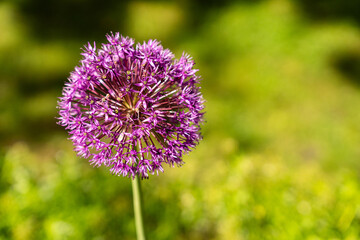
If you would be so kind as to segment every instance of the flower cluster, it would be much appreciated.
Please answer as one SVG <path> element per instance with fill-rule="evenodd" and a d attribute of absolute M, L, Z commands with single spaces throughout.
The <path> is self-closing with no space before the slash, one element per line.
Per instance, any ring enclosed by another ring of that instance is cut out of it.
<path fill-rule="evenodd" d="M 198 84 L 200 79 L 196 74 L 197 70 L 193 69 L 194 63 L 190 56 L 183 54 L 179 60 L 174 60 L 174 56 L 171 51 L 162 47 L 158 41 L 152 40 L 134 46 L 134 39 L 111 33 L 107 37 L 108 43 L 102 45 L 98 50 L 89 43 L 83 49 L 83 58 L 70 76 L 58 103 L 59 113 L 59 124 L 66 127 L 75 146 L 75 150 L 79 156 L 90 159 L 90 162 L 96 166 L 106 165 L 114 174 L 131 177 L 138 175 L 142 178 L 148 178 L 149 174 L 153 174 L 163 170 L 163 162 L 172 166 L 183 164 L 182 155 L 188 152 L 197 145 L 201 137 L 200 132 L 200 126 L 203 116 L 203 99 Z"/>

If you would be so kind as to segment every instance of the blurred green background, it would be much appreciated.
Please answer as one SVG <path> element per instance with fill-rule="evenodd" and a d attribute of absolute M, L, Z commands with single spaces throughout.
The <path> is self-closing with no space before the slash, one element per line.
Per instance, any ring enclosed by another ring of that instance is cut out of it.
<path fill-rule="evenodd" d="M 64 129 L 56 125 L 56 104 L 65 81 L 80 59 L 80 48 L 89 41 L 105 42 L 105 33 L 118 31 L 139 41 L 156 38 L 179 57 L 184 50 L 192 55 L 202 76 L 202 88 L 206 103 L 206 122 L 203 127 L 204 138 L 198 147 L 185 158 L 186 164 L 180 168 L 166 168 L 164 173 L 143 182 L 145 226 L 149 239 L 255 239 L 298 240 L 337 239 L 355 240 L 360 238 L 360 4 L 358 0 L 329 0 L 199 1 L 188 0 L 168 1 L 83 1 L 2 0 L 0 7 L 0 239 L 135 239 L 130 179 L 114 176 L 105 168 L 92 168 L 86 160 L 76 157 Z"/>

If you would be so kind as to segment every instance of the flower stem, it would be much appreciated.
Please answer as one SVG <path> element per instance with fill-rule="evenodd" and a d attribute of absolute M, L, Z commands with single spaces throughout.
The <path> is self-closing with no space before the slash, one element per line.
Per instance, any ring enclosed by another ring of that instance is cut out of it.
<path fill-rule="evenodd" d="M 137 174 L 133 180 L 132 180 L 133 200 L 134 209 L 135 221 L 136 230 L 137 236 L 137 240 L 145 240 L 145 234 L 143 225 L 142 210 L 142 206 L 141 187 L 141 183 L 140 185 L 141 180 L 139 176 Z"/>

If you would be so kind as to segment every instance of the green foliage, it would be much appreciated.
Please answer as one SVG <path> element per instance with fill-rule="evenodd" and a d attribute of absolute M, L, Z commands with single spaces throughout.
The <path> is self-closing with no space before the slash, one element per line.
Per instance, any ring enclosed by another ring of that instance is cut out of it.
<path fill-rule="evenodd" d="M 284 0 L 270 0 L 253 3 L 230 3 L 220 8 L 204 8 L 201 12 L 206 14 L 194 18 L 203 20 L 192 29 L 191 1 L 169 2 L 144 2 L 128 3 L 124 17 L 130 34 L 141 40 L 151 37 L 161 39 L 164 45 L 174 49 L 178 57 L 184 49 L 194 56 L 203 79 L 202 87 L 206 100 L 206 122 L 203 129 L 204 139 L 195 151 L 185 157 L 186 164 L 181 168 L 167 168 L 164 173 L 143 182 L 145 226 L 149 239 L 297 239 L 301 240 L 334 239 L 356 240 L 360 234 L 360 185 L 358 172 L 360 167 L 360 94 L 359 90 L 360 36 L 359 29 L 350 22 L 338 21 L 312 22 L 302 15 L 298 4 Z M 75 156 L 63 130 L 55 126 L 56 102 L 65 78 L 79 59 L 79 46 L 85 43 L 75 39 L 38 40 L 26 21 L 22 21 L 21 2 L 0 2 L 0 28 L 4 30 L 0 38 L 0 141 L 2 145 L 0 152 L 0 239 L 134 239 L 135 233 L 133 218 L 130 179 L 112 176 L 106 168 L 92 168 L 86 161 Z"/>
<path fill-rule="evenodd" d="M 295 168 L 287 166 L 284 160 L 276 156 L 246 155 L 235 154 L 231 149 L 219 154 L 216 162 L 210 157 L 207 168 L 202 165 L 207 162 L 200 159 L 202 151 L 212 145 L 206 141 L 201 148 L 199 153 L 188 159 L 188 164 L 182 169 L 166 169 L 166 174 L 143 182 L 145 218 L 146 228 L 150 239 L 333 239 L 355 239 L 360 233 L 360 214 L 359 210 L 360 188 L 358 178 L 353 171 L 345 169 L 330 173 L 324 172 L 318 162 L 303 164 Z M 5 239 L 133 239 L 135 232 L 132 213 L 130 180 L 111 176 L 105 169 L 91 169 L 85 161 L 77 161 L 65 144 L 61 144 L 62 149 L 53 154 L 36 153 L 23 143 L 18 143 L 11 148 L 1 160 L 2 168 L 0 204 L 0 236 Z"/>

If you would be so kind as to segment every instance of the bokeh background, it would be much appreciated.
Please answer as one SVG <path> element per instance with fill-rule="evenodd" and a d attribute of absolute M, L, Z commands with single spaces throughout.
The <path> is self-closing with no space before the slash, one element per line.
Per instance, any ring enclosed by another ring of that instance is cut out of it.
<path fill-rule="evenodd" d="M 184 50 L 193 56 L 202 77 L 202 88 L 206 103 L 206 122 L 203 127 L 204 139 L 196 149 L 184 158 L 186 163 L 182 168 L 166 168 L 165 173 L 143 182 L 145 228 L 149 239 L 255 239 L 298 240 L 337 239 L 355 240 L 360 238 L 360 4 L 357 0 L 246 0 L 241 1 L 223 0 L 131 1 L 63 0 L 2 0 L 0 7 L 0 239 L 135 239 L 130 179 L 111 175 L 107 168 L 92 168 L 86 160 L 76 157 L 64 129 L 56 125 L 56 105 L 65 81 L 80 59 L 80 48 L 89 41 L 105 42 L 105 33 L 112 31 L 130 36 L 141 42 L 150 38 L 158 39 L 179 57 Z"/>

